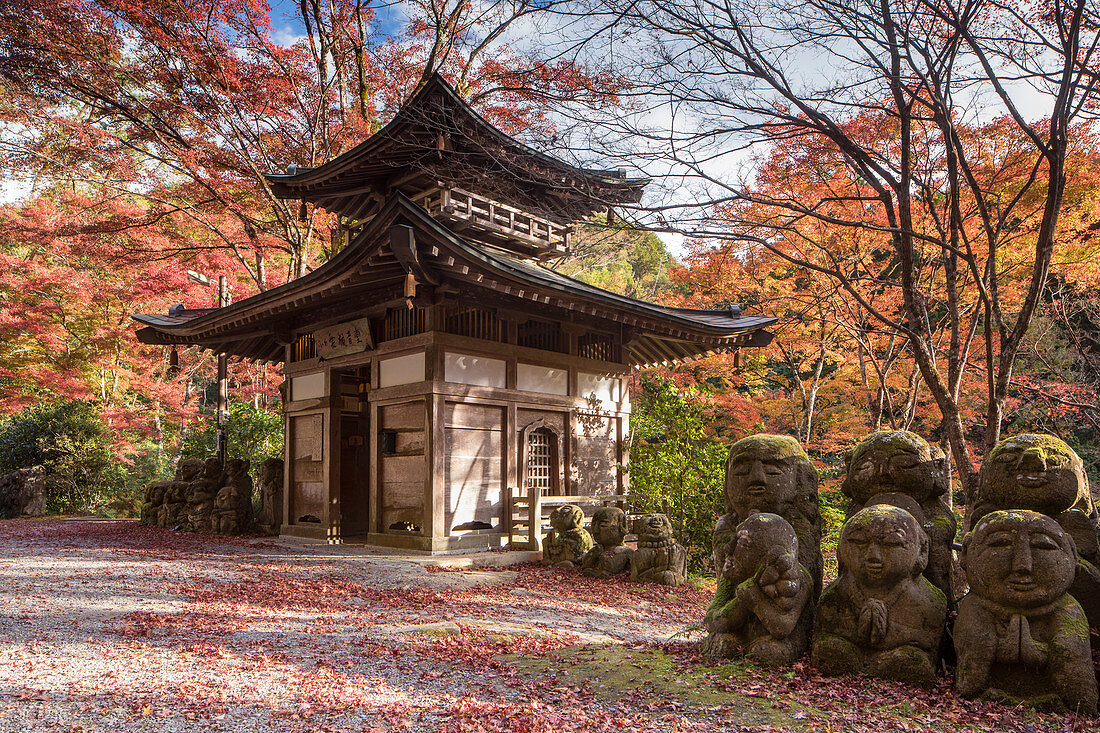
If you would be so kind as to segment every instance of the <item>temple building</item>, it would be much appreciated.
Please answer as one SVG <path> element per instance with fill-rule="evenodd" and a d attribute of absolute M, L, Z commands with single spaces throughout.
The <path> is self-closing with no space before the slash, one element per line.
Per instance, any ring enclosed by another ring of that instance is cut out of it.
<path fill-rule="evenodd" d="M 337 212 L 346 224 L 346 245 L 331 259 L 297 280 L 219 309 L 172 309 L 168 315 L 138 315 L 143 343 L 199 346 L 245 359 L 282 362 L 285 379 L 285 481 L 282 534 L 433 552 L 471 550 L 505 545 L 537 547 L 543 505 L 588 497 L 619 499 L 628 494 L 626 445 L 630 412 L 627 385 L 631 368 L 676 362 L 712 352 L 767 345 L 772 318 L 743 315 L 738 308 L 695 310 L 666 307 L 618 295 L 559 274 L 545 264 L 569 253 L 571 225 L 599 212 L 638 201 L 646 182 L 615 171 L 582 169 L 532 150 L 491 127 L 436 75 L 412 97 L 390 123 L 352 150 L 321 166 L 268 177 L 274 192 Z"/>

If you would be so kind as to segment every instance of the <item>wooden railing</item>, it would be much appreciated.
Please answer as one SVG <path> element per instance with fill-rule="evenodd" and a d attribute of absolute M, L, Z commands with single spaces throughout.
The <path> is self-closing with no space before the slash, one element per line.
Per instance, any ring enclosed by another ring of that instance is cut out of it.
<path fill-rule="evenodd" d="M 525 495 L 519 496 L 511 495 L 508 502 L 510 542 L 513 546 L 538 551 L 542 549 L 542 539 L 549 527 L 549 515 L 555 508 L 568 504 L 587 506 L 595 505 L 600 506 L 618 505 L 625 511 L 629 512 L 629 495 L 565 496 L 543 496 L 536 494 L 532 497 Z"/>
<path fill-rule="evenodd" d="M 457 188 L 436 187 L 413 197 L 414 201 L 420 204 L 435 218 L 446 220 L 497 239 L 522 244 L 527 253 L 542 257 L 558 257 L 569 253 L 571 227 L 532 215 L 512 206 Z"/>

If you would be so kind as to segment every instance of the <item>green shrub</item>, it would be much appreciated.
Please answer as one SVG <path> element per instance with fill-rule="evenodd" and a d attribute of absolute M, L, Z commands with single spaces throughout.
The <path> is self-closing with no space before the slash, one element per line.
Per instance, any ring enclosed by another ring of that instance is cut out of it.
<path fill-rule="evenodd" d="M 632 426 L 629 473 L 633 512 L 664 512 L 668 515 L 678 539 L 687 548 L 689 571 L 695 574 L 710 571 L 713 527 L 724 510 L 723 486 L 724 466 L 729 447 L 717 439 L 712 429 L 714 423 L 710 401 L 696 392 L 680 390 L 668 377 L 648 376 L 642 378 L 633 395 Z"/>
<path fill-rule="evenodd" d="M 93 512 L 100 509 L 123 489 L 126 483 L 127 471 L 116 450 L 115 437 L 104 421 L 96 403 L 74 400 L 42 403 L 0 420 L 0 474 L 35 465 L 43 465 L 47 473 L 47 510 L 51 513 Z"/>
<path fill-rule="evenodd" d="M 283 458 L 284 420 L 281 411 L 257 407 L 248 402 L 230 403 L 225 429 L 227 442 L 227 457 L 247 460 L 251 462 L 250 472 L 254 481 L 258 481 L 258 471 L 263 460 L 270 457 Z M 214 415 L 202 415 L 186 434 L 180 448 L 180 458 L 206 458 L 216 455 L 216 439 L 217 427 Z"/>

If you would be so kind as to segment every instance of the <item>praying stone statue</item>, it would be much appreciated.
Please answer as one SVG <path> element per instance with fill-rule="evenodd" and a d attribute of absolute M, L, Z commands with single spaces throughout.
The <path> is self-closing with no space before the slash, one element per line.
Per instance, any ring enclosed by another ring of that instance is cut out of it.
<path fill-rule="evenodd" d="M 171 529 L 181 526 L 186 520 L 187 500 L 187 493 L 191 483 L 199 478 L 204 469 L 204 462 L 200 459 L 185 459 L 180 461 L 177 467 L 175 478 L 165 489 L 163 503 L 158 511 L 157 518 L 158 526 Z"/>
<path fill-rule="evenodd" d="M 627 520 L 625 512 L 617 507 L 601 507 L 595 511 L 592 517 L 590 533 L 597 545 L 581 559 L 582 571 L 586 576 L 604 579 L 630 571 L 633 550 L 623 544 L 627 531 Z"/>
<path fill-rule="evenodd" d="M 256 522 L 261 531 L 269 535 L 278 535 L 282 525 L 284 466 L 283 460 L 276 458 L 267 458 L 260 466 L 260 482 L 261 506 Z"/>
<path fill-rule="evenodd" d="M 839 577 L 824 590 L 818 605 L 812 641 L 812 664 L 824 674 L 831 676 L 862 673 L 881 678 L 929 686 L 935 683 L 936 664 L 948 608 L 945 595 L 922 575 L 927 563 L 930 540 L 913 516 L 903 509 L 888 505 L 872 505 L 856 513 L 844 525 L 838 547 Z"/>
<path fill-rule="evenodd" d="M 595 545 L 591 536 L 583 527 L 584 513 L 581 507 L 574 505 L 564 505 L 552 511 L 550 518 L 551 529 L 545 536 L 543 544 L 543 558 L 542 562 L 544 566 L 560 568 L 570 568 L 579 562 Z"/>
<path fill-rule="evenodd" d="M 631 580 L 636 581 L 661 584 L 675 587 L 684 584 L 687 554 L 685 548 L 673 539 L 671 521 L 663 514 L 648 514 L 635 519 L 634 531 L 638 538 L 638 547 L 632 555 Z"/>
<path fill-rule="evenodd" d="M 1035 434 L 1023 434 L 1000 441 L 988 455 L 982 466 L 977 493 L 969 519 L 969 527 L 974 528 L 981 519 L 992 511 L 1020 509 L 1034 511 L 1051 517 L 1073 538 L 1078 558 L 1074 580 L 1068 592 L 1082 605 L 1091 627 L 1100 628 L 1100 517 L 1090 491 L 1082 460 L 1066 443 L 1054 436 Z"/>
<path fill-rule="evenodd" d="M 215 456 L 204 461 L 202 474 L 190 483 L 186 491 L 187 505 L 186 515 L 188 528 L 194 531 L 207 533 L 213 531 L 213 521 L 212 516 L 216 494 L 224 481 L 222 462 Z"/>
<path fill-rule="evenodd" d="M 738 525 L 727 547 L 725 566 L 721 571 L 725 587 L 732 590 L 726 597 L 717 596 L 707 612 L 704 624 L 710 634 L 701 646 L 706 655 L 723 658 L 741 654 L 761 664 L 772 666 L 790 665 L 797 661 L 808 648 L 813 615 L 812 592 L 813 582 L 808 572 L 798 561 L 799 544 L 795 531 L 787 521 L 776 514 L 756 513 Z"/>
<path fill-rule="evenodd" d="M 807 569 L 813 581 L 811 592 L 815 602 L 821 591 L 823 566 L 821 551 L 822 522 L 818 505 L 818 475 L 809 458 L 796 439 L 786 436 L 760 434 L 741 439 L 732 445 L 727 461 L 724 486 L 726 514 L 718 519 L 713 536 L 714 566 L 719 578 L 719 594 L 723 593 L 722 569 L 725 564 L 725 553 L 735 528 L 752 514 L 763 512 L 780 515 L 792 526 L 798 539 L 798 562 Z"/>
<path fill-rule="evenodd" d="M 961 695 L 1025 704 L 1041 709 L 1095 715 L 1097 711 L 1097 681 L 1090 650 L 1087 621 L 1080 605 L 1068 592 L 1075 576 L 1076 552 L 1073 539 L 1057 522 L 1041 513 L 1025 510 L 994 511 L 982 517 L 964 540 L 963 563 L 971 591 L 960 600 L 953 634 L 958 657 L 956 685 Z"/>
<path fill-rule="evenodd" d="M 943 592 L 949 603 L 955 601 L 952 574 L 952 548 L 958 524 L 950 504 L 950 479 L 944 452 L 914 433 L 906 431 L 880 431 L 867 436 L 854 449 L 847 460 L 847 474 L 842 486 L 843 493 L 851 499 L 845 516 L 850 517 L 866 507 L 877 504 L 888 504 L 902 507 L 914 515 L 931 540 L 928 562 L 924 575 Z M 899 495 L 911 498 L 920 508 L 920 512 L 914 512 Z"/>
<path fill-rule="evenodd" d="M 225 484 L 218 492 L 214 501 L 212 525 L 215 533 L 228 535 L 239 534 L 248 530 L 251 518 L 252 480 L 248 473 L 250 462 L 246 460 L 232 459 L 227 462 Z"/>

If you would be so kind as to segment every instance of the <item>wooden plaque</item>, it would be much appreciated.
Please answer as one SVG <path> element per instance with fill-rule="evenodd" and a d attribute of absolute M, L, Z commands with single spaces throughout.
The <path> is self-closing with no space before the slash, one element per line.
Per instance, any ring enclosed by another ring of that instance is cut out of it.
<path fill-rule="evenodd" d="M 325 358 L 329 358 L 363 352 L 374 348 L 369 319 L 362 318 L 321 329 L 313 333 L 317 356 Z"/>

